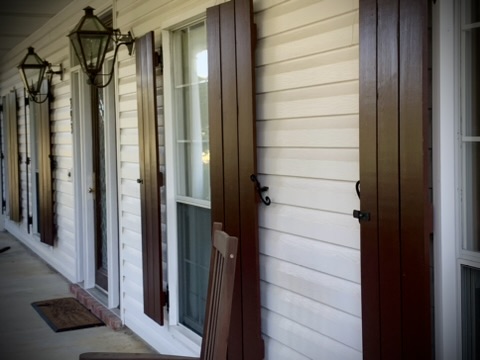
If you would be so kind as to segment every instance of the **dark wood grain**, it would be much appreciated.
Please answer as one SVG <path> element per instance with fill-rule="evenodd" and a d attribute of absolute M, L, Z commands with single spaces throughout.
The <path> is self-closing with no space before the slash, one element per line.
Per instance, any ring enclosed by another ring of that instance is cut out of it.
<path fill-rule="evenodd" d="M 56 232 L 54 221 L 54 207 L 52 163 L 53 160 L 51 148 L 50 106 L 48 98 L 43 104 L 36 104 L 32 102 L 30 106 L 35 106 L 35 121 L 37 121 L 38 135 L 38 163 L 39 172 L 38 183 L 39 192 L 38 196 L 39 208 L 39 224 L 40 240 L 44 243 L 53 246 Z"/>
<path fill-rule="evenodd" d="M 216 360 L 223 360 L 227 358 L 227 348 L 230 326 L 236 267 L 238 251 L 238 238 L 233 237 L 222 231 L 222 224 L 214 222 L 212 230 L 212 243 L 209 274 L 207 302 L 206 303 L 206 313 L 200 358 L 171 356 L 172 355 L 152 354 L 112 353 L 93 352 L 81 354 L 79 359 L 82 360 L 123 360 L 159 359 Z"/>
<path fill-rule="evenodd" d="M 255 94 L 253 48 L 255 42 L 252 7 L 251 0 L 234 0 L 207 10 L 207 20 L 209 65 L 209 98 L 212 202 L 212 216 L 214 221 L 224 220 L 225 230 L 240 239 L 239 261 L 237 265 L 228 355 L 229 360 L 242 359 L 263 359 L 263 343 L 260 330 L 260 303 L 258 249 L 258 204 L 254 186 L 249 176 L 256 173 L 255 115 Z"/>
<path fill-rule="evenodd" d="M 256 192 L 249 175 L 257 173 L 256 154 L 256 121 L 255 98 L 255 51 L 254 46 L 256 33 L 253 20 L 253 5 L 251 0 L 235 0 L 236 47 L 238 102 L 239 174 L 240 226 L 242 270 L 242 293 L 245 294 L 242 305 L 243 311 L 243 337 L 244 341 L 243 354 L 243 359 L 258 360 L 263 359 L 264 347 L 261 334 L 260 291 L 258 223 L 258 200 Z"/>
<path fill-rule="evenodd" d="M 377 88 L 378 98 L 377 111 L 378 151 L 377 155 L 378 167 L 378 221 L 379 251 L 379 284 L 380 310 L 381 346 L 381 358 L 394 360 L 401 359 L 402 353 L 397 350 L 401 348 L 402 337 L 401 318 L 401 303 L 402 279 L 401 275 L 400 212 L 399 163 L 399 121 L 400 115 L 398 111 L 399 101 L 398 89 L 399 85 L 399 57 L 398 42 L 393 40 L 398 38 L 398 22 L 399 14 L 398 1 L 378 0 L 378 22 Z"/>
<path fill-rule="evenodd" d="M 403 353 L 404 359 L 420 358 L 430 360 L 432 347 L 431 336 L 430 265 L 430 230 L 431 218 L 428 183 L 429 159 L 428 151 L 429 127 L 428 108 L 429 104 L 428 51 L 429 46 L 428 35 L 428 1 L 400 0 L 400 27 L 399 47 L 401 56 L 399 69 L 400 77 L 400 104 L 399 111 L 401 115 L 400 130 L 400 175 L 401 205 L 402 280 L 402 303 Z"/>
<path fill-rule="evenodd" d="M 374 360 L 381 358 L 380 336 L 381 332 L 380 326 L 379 267 L 379 256 L 377 184 L 377 39 L 377 0 L 360 0 L 360 7 L 360 89 L 360 127 L 359 131 L 360 145 L 361 211 L 369 211 L 371 220 L 361 224 L 361 273 L 362 295 L 362 326 L 363 352 L 366 358 Z"/>
<path fill-rule="evenodd" d="M 13 91 L 3 98 L 4 110 L 6 115 L 7 131 L 7 140 L 6 144 L 7 162 L 8 184 L 8 191 L 7 195 L 8 201 L 8 215 L 11 221 L 17 222 L 21 221 L 20 181 L 19 175 L 20 169 L 20 158 L 18 140 L 17 107 L 16 91 Z"/>
<path fill-rule="evenodd" d="M 430 168 L 428 152 L 429 135 L 428 22 L 428 2 L 411 0 L 361 0 L 360 5 L 360 154 L 361 204 L 362 210 L 370 212 L 371 220 L 361 224 L 363 354 L 365 359 L 431 359 L 430 263 L 429 259 L 431 222 L 431 205 L 429 201 L 429 189 L 428 172 Z"/>
<path fill-rule="evenodd" d="M 163 307 L 166 301 L 162 286 L 161 213 L 161 201 L 160 194 L 161 178 L 158 165 L 158 153 L 156 87 L 154 39 L 154 33 L 150 32 L 136 40 L 137 103 L 139 136 L 140 172 L 140 181 L 142 232 L 142 247 L 143 265 L 144 313 L 163 326 Z"/>

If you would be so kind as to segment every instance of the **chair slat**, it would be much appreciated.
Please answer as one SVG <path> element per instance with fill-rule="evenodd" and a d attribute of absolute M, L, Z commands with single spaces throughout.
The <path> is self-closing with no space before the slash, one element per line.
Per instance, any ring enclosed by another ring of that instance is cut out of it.
<path fill-rule="evenodd" d="M 236 263 L 238 244 L 238 239 L 229 235 L 222 231 L 222 224 L 214 222 L 213 227 L 212 251 L 210 264 L 208 292 L 206 307 L 204 330 L 204 334 L 200 358 L 185 357 L 156 354 L 112 353 L 100 352 L 95 352 L 81 354 L 79 360 L 148 360 L 152 359 L 167 360 L 225 360 L 227 355 L 227 349 L 230 324 L 235 275 Z"/>

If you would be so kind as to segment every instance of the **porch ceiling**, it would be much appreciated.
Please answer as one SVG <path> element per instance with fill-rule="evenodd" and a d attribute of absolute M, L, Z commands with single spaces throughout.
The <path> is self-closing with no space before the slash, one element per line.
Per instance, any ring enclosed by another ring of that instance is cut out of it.
<path fill-rule="evenodd" d="M 0 59 L 14 47 L 23 40 L 40 27 L 61 10 L 74 0 L 11 0 L 2 2 L 0 9 Z"/>

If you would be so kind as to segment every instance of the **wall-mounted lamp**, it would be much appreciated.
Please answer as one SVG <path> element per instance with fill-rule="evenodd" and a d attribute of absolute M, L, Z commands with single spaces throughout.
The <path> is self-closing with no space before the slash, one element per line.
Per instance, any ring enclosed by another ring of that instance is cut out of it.
<path fill-rule="evenodd" d="M 33 47 L 29 47 L 27 54 L 18 66 L 21 78 L 30 98 L 35 102 L 40 103 L 44 102 L 48 98 L 50 90 L 49 91 L 51 80 L 54 74 L 59 74 L 63 80 L 63 70 L 62 65 L 53 65 L 47 61 L 40 58 L 35 52 Z M 47 80 L 47 94 L 41 94 L 42 83 L 46 74 Z M 52 70 L 52 66 L 60 67 L 56 72 Z"/>
<path fill-rule="evenodd" d="M 127 34 L 121 34 L 119 29 L 113 29 L 106 27 L 100 19 L 93 14 L 94 9 L 90 7 L 84 8 L 85 14 L 68 36 L 83 70 L 88 76 L 88 82 L 98 87 L 106 87 L 111 81 L 114 69 L 114 64 L 118 49 L 120 45 L 126 45 L 130 55 L 132 54 L 134 39 L 129 31 Z M 115 52 L 111 70 L 109 74 L 102 74 L 101 72 L 106 54 L 109 50 L 109 46 L 112 41 L 115 45 Z M 98 81 L 98 76 L 108 76 L 107 82 L 103 84 Z"/>

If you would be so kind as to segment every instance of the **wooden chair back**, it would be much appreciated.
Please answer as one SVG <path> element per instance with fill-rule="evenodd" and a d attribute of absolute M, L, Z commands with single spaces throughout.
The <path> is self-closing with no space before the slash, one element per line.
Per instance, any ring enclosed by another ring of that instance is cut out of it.
<path fill-rule="evenodd" d="M 221 223 L 213 223 L 213 230 L 212 245 L 206 309 L 203 338 L 200 358 L 197 358 L 156 354 L 113 353 L 103 352 L 92 352 L 80 354 L 79 360 L 145 360 L 149 359 L 176 360 L 226 360 L 229 334 L 237 257 L 238 245 L 238 239 L 223 232 Z"/>
<path fill-rule="evenodd" d="M 210 264 L 209 285 L 205 318 L 201 356 L 201 360 L 211 360 L 226 359 L 234 286 L 238 243 L 238 239 L 229 235 L 221 230 L 223 225 L 219 223 L 214 223 L 213 228 L 213 240 Z"/>

